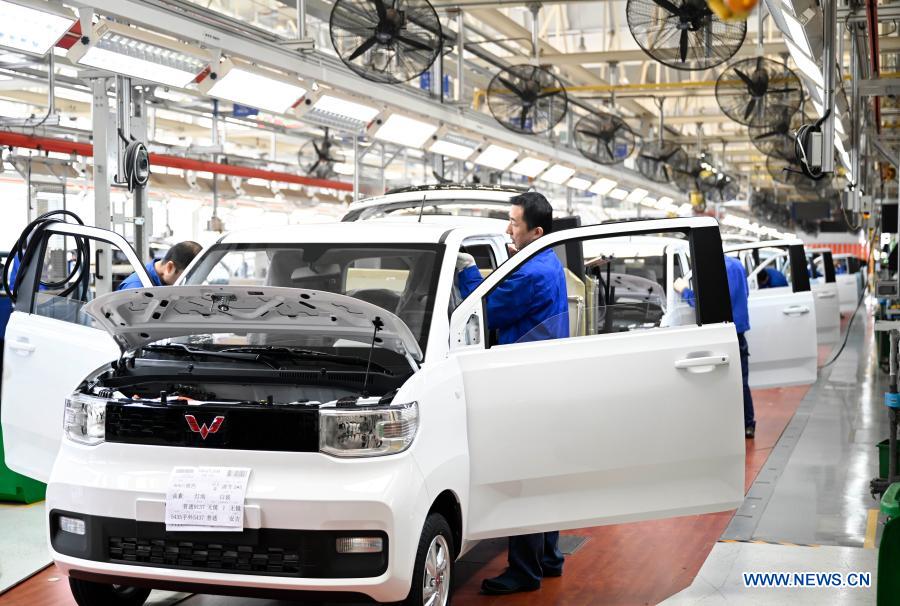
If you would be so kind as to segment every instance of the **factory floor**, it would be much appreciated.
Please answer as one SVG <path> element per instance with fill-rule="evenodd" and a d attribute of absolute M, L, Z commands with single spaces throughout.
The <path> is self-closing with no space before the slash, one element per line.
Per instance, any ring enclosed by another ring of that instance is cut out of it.
<path fill-rule="evenodd" d="M 820 370 L 818 382 L 811 386 L 754 391 L 757 424 L 756 440 L 747 440 L 746 473 L 747 498 L 738 511 L 567 531 L 563 544 L 569 549 L 563 577 L 546 579 L 540 591 L 503 597 L 479 595 L 481 579 L 501 573 L 506 565 L 505 543 L 501 540 L 484 542 L 457 563 L 455 605 L 541 606 L 688 604 L 873 604 L 878 539 L 881 524 L 877 502 L 869 494 L 869 480 L 878 473 L 877 443 L 887 436 L 887 416 L 881 400 L 888 378 L 877 369 L 870 315 L 863 307 L 851 328 L 846 347 L 836 362 Z M 742 580 L 742 572 L 869 572 L 873 583 L 871 588 L 746 588 Z M 74 605 L 66 579 L 51 565 L 0 596 L 0 606 Z M 287 602 L 154 592 L 148 602 L 154 606 L 273 606 Z M 22 549 L 4 531 L 0 535 L 0 556 Z M 838 345 L 820 348 L 820 365 L 830 360 Z M 5 528 L 3 512 L 0 508 L 0 527 Z"/>

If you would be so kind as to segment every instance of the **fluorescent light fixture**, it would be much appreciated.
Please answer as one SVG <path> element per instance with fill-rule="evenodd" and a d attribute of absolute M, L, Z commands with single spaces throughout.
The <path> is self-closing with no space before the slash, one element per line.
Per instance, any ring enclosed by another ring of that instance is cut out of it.
<path fill-rule="evenodd" d="M 201 49 L 161 36 L 109 21 L 104 21 L 95 27 L 87 43 L 78 42 L 68 51 L 67 58 L 74 63 L 169 86 L 183 88 L 192 83 L 208 64 L 208 54 Z"/>
<path fill-rule="evenodd" d="M 674 203 L 673 199 L 667 196 L 662 197 L 658 199 L 658 204 L 667 205 Z"/>
<path fill-rule="evenodd" d="M 647 196 L 649 192 L 647 190 L 640 188 L 635 189 L 625 197 L 625 202 L 637 203 L 643 200 Z"/>
<path fill-rule="evenodd" d="M 509 168 L 509 171 L 518 174 L 531 178 L 535 177 L 543 171 L 550 164 L 547 161 L 532 157 L 526 157 L 521 160 Z"/>
<path fill-rule="evenodd" d="M 818 86 L 824 89 L 824 79 L 822 70 L 814 60 L 806 53 L 789 39 L 785 38 L 785 42 L 794 61 L 800 71 L 810 79 Z"/>
<path fill-rule="evenodd" d="M 788 29 L 788 37 L 795 45 L 809 57 L 813 56 L 805 30 L 804 26 L 790 12 L 784 11 L 782 14 Z"/>
<path fill-rule="evenodd" d="M 678 207 L 678 211 L 681 213 L 689 215 L 693 213 L 693 208 L 691 204 L 687 203 L 684 203 Z"/>
<path fill-rule="evenodd" d="M 590 189 L 591 192 L 601 195 L 606 195 L 610 193 L 616 186 L 617 182 L 607 178 L 600 178 Z"/>
<path fill-rule="evenodd" d="M 327 94 L 321 94 L 312 106 L 315 110 L 336 115 L 348 119 L 356 120 L 367 124 L 373 120 L 381 111 L 379 109 L 340 97 Z"/>
<path fill-rule="evenodd" d="M 428 149 L 430 152 L 455 159 L 466 160 L 470 158 L 477 150 L 480 142 L 447 132 L 440 132 L 432 137 L 433 141 Z"/>
<path fill-rule="evenodd" d="M 569 187 L 579 191 L 586 191 L 591 187 L 592 183 L 590 180 L 578 177 L 573 177 L 565 184 Z"/>
<path fill-rule="evenodd" d="M 245 62 L 234 59 L 228 59 L 220 63 L 200 84 L 201 92 L 213 97 L 275 113 L 284 113 L 292 107 L 306 94 L 307 90 L 299 84 L 299 79 L 292 79 L 274 71 L 257 67 Z"/>
<path fill-rule="evenodd" d="M 407 147 L 421 148 L 438 129 L 436 125 L 395 113 L 388 116 L 374 133 L 373 137 L 377 140 L 388 142 Z"/>
<path fill-rule="evenodd" d="M 559 164 L 555 164 L 545 171 L 539 178 L 540 180 L 559 185 L 565 183 L 575 174 L 575 169 Z"/>
<path fill-rule="evenodd" d="M 0 0 L 0 46 L 36 55 L 42 56 L 49 52 L 76 21 L 73 14 L 55 7 L 47 2 L 33 2 L 26 0 L 17 0 L 13 2 L 6 0 Z"/>
<path fill-rule="evenodd" d="M 473 163 L 498 170 L 505 170 L 515 160 L 518 155 L 516 151 L 494 144 L 491 144 L 476 158 Z"/>
<path fill-rule="evenodd" d="M 609 192 L 608 195 L 611 198 L 617 200 L 624 200 L 630 194 L 627 190 L 616 188 Z"/>
<path fill-rule="evenodd" d="M 657 199 L 650 197 L 645 197 L 640 203 L 645 206 L 647 206 L 656 207 L 657 203 Z"/>

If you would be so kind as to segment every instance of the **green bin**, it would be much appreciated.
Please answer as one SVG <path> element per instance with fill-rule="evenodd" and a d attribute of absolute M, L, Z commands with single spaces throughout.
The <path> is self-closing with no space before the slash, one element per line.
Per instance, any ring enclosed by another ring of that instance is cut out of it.
<path fill-rule="evenodd" d="M 886 439 L 877 444 L 879 452 L 879 478 L 886 479 L 888 478 L 889 468 L 889 439 Z M 898 450 L 897 456 L 895 458 L 898 464 L 896 468 L 900 474 L 900 449 Z"/>
<path fill-rule="evenodd" d="M 33 503 L 45 499 L 46 484 L 40 482 L 22 475 L 11 470 L 4 463 L 5 457 L 2 440 L 2 430 L 0 430 L 0 501 L 10 501 L 24 503 Z"/>

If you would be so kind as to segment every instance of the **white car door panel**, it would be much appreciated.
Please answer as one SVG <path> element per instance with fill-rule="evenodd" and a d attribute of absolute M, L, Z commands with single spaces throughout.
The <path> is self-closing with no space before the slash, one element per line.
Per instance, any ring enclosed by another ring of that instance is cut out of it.
<path fill-rule="evenodd" d="M 750 327 L 746 334 L 749 352 L 749 371 L 748 382 L 751 388 L 766 388 L 815 383 L 817 376 L 818 347 L 817 314 L 818 300 L 809 288 L 806 257 L 803 243 L 798 240 L 781 240 L 725 247 L 726 253 L 736 254 L 749 271 L 748 282 L 750 289 L 748 308 Z M 788 280 L 789 286 L 760 288 L 758 276 L 768 268 L 779 269 Z"/>
<path fill-rule="evenodd" d="M 811 285 L 815 303 L 817 341 L 819 345 L 830 345 L 838 342 L 840 335 L 840 313 L 837 283 L 829 283 L 822 281 Z"/>
<path fill-rule="evenodd" d="M 89 373 L 120 356 L 120 348 L 106 331 L 92 327 L 92 322 L 81 310 L 85 300 L 55 296 L 51 290 L 34 293 L 21 293 L 7 327 L 5 343 L 2 391 L 2 408 L 0 412 L 6 465 L 13 470 L 38 480 L 47 481 L 62 439 L 64 400 Z M 52 238 L 66 237 L 66 242 L 74 241 L 74 236 L 86 239 L 94 251 L 95 244 L 118 247 L 124 253 L 140 277 L 144 286 L 153 286 L 144 268 L 127 242 L 119 234 L 92 227 L 56 222 L 46 229 L 44 245 Z M 45 255 L 43 251 L 31 262 L 21 264 L 17 280 L 35 280 Z M 70 247 L 65 243 L 63 252 Z"/>
<path fill-rule="evenodd" d="M 733 325 L 680 327 L 505 346 L 460 354 L 459 361 L 465 379 L 471 477 L 468 535 L 475 539 L 719 511 L 737 506 L 743 497 L 742 411 L 740 361 Z M 691 359 L 702 360 L 703 366 L 686 366 Z"/>
<path fill-rule="evenodd" d="M 750 356 L 749 361 L 749 384 L 751 388 L 763 388 L 814 383 L 817 376 L 817 347 L 815 302 L 811 291 L 794 293 L 789 286 L 751 291 L 748 303 L 750 329 L 746 334 Z"/>
<path fill-rule="evenodd" d="M 11 315 L 6 334 L 6 349 L 4 353 L 2 422 L 5 459 L 8 467 L 24 475 L 43 481 L 47 481 L 62 438 L 64 400 L 91 371 L 117 358 L 121 352 L 112 337 L 105 331 L 82 325 L 67 323 L 51 318 L 16 311 Z"/>
<path fill-rule="evenodd" d="M 715 230 L 714 247 L 722 250 L 716 224 L 706 218 L 648 221 L 639 227 L 610 224 L 554 232 L 529 246 L 491 274 L 456 310 L 450 320 L 451 354 L 457 359 L 464 384 L 470 469 L 469 504 L 466 516 L 466 540 L 727 510 L 736 507 L 744 497 L 744 447 L 740 360 L 736 335 L 727 305 L 701 305 L 696 314 L 709 314 L 707 323 L 599 334 L 485 348 L 483 297 L 521 263 L 542 248 L 585 237 L 625 235 L 637 229 L 656 230 L 687 228 L 703 232 L 707 248 L 712 246 L 708 230 Z M 695 280 L 710 280 L 698 291 L 722 300 L 728 297 L 724 267 L 700 251 L 704 270 L 694 272 Z"/>
<path fill-rule="evenodd" d="M 836 276 L 836 281 L 838 289 L 840 305 L 840 314 L 849 314 L 853 312 L 857 305 L 859 296 L 858 281 L 856 275 L 843 273 Z"/>

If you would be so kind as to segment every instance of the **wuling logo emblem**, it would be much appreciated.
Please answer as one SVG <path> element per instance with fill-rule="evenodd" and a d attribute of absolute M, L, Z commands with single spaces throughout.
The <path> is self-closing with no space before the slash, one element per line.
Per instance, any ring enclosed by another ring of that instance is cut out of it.
<path fill-rule="evenodd" d="M 216 416 L 208 427 L 206 424 L 200 425 L 193 415 L 185 415 L 185 419 L 191 431 L 199 434 L 204 441 L 208 435 L 217 433 L 225 421 L 225 416 Z"/>

